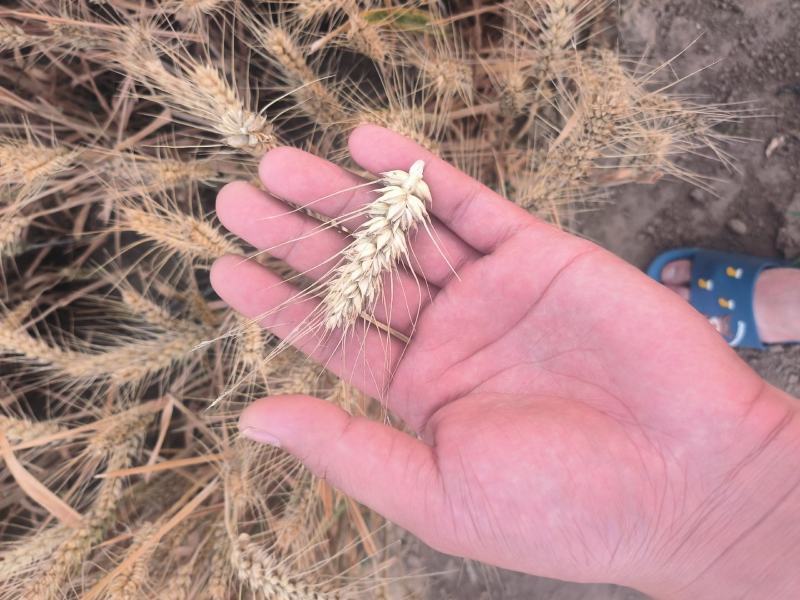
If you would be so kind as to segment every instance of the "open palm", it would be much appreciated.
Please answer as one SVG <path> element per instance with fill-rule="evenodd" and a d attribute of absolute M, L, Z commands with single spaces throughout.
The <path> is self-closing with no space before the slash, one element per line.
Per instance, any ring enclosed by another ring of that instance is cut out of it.
<path fill-rule="evenodd" d="M 295 339 L 297 346 L 384 403 L 420 435 L 418 439 L 382 424 L 356 418 L 321 400 L 296 396 L 265 399 L 250 405 L 240 423 L 246 435 L 284 447 L 337 487 L 387 516 L 440 550 L 531 573 L 583 581 L 614 581 L 650 590 L 674 591 L 689 585 L 716 561 L 727 539 L 738 536 L 739 527 L 728 530 L 711 517 L 731 492 L 725 487 L 757 448 L 783 426 L 789 407 L 762 401 L 766 384 L 742 363 L 707 322 L 683 301 L 600 247 L 546 225 L 405 138 L 369 125 L 354 131 L 350 142 L 352 158 L 373 173 L 409 167 L 417 158 L 426 161 L 425 177 L 433 195 L 434 236 L 420 230 L 412 241 L 414 269 L 394 276 L 375 316 L 411 338 L 408 345 L 362 323 L 348 339 L 303 337 Z M 375 196 L 354 175 L 309 154 L 287 148 L 271 152 L 262 163 L 261 176 L 269 194 L 242 183 L 229 184 L 219 195 L 218 214 L 228 229 L 313 277 L 321 277 L 348 239 L 333 229 L 315 233 L 316 221 L 286 205 L 308 205 L 331 217 L 348 214 Z M 248 316 L 264 315 L 261 323 L 281 337 L 291 336 L 313 309 L 313 301 L 287 302 L 297 291 L 257 264 L 226 256 L 214 265 L 211 282 L 229 304 Z M 673 566 L 668 578 L 661 568 L 666 562 Z M 714 548 L 703 546 L 713 536 Z"/>

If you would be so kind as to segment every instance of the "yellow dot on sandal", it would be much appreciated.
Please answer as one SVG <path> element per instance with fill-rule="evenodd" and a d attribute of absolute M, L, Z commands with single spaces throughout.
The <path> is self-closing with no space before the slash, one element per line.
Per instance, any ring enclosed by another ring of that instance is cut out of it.
<path fill-rule="evenodd" d="M 700 278 L 698 281 L 698 286 L 702 289 L 709 291 L 713 290 L 714 285 L 713 284 L 713 280 Z"/>
<path fill-rule="evenodd" d="M 729 265 L 726 269 L 727 276 L 737 279 L 740 279 L 743 275 L 743 268 L 736 268 Z"/>
<path fill-rule="evenodd" d="M 718 300 L 720 306 L 725 309 L 734 310 L 735 306 L 735 301 L 732 299 L 727 299 L 720 297 Z"/>

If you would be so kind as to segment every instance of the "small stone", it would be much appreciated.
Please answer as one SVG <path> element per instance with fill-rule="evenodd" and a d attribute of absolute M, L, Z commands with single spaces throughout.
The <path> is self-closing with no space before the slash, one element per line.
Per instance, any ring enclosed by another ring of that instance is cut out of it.
<path fill-rule="evenodd" d="M 691 200 L 699 204 L 704 203 L 706 199 L 706 194 L 700 188 L 695 188 L 690 192 L 689 196 Z"/>
<path fill-rule="evenodd" d="M 745 235 L 748 230 L 746 223 L 739 219 L 734 218 L 728 221 L 727 225 L 730 230 L 735 233 L 739 235 Z"/>

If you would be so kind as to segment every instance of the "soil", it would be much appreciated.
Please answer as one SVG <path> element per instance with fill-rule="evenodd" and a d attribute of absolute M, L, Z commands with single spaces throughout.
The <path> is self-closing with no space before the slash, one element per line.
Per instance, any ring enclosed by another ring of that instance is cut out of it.
<path fill-rule="evenodd" d="M 749 108 L 761 116 L 744 118 L 725 127 L 726 134 L 744 139 L 725 147 L 735 162 L 735 171 L 715 161 L 698 158 L 685 159 L 683 164 L 710 178 L 708 192 L 682 181 L 662 180 L 651 186 L 624 186 L 614 191 L 612 204 L 578 217 L 577 231 L 641 268 L 659 252 L 682 244 L 795 259 L 800 257 L 800 49 L 800 1 L 788 0 L 623 0 L 619 7 L 618 42 L 621 54 L 657 65 L 677 56 L 671 65 L 678 78 L 699 71 L 674 88 L 675 92 L 691 96 L 704 103 L 730 103 L 733 109 Z M 409 538 L 412 549 L 409 567 L 443 573 L 427 582 L 425 600 L 579 600 L 631 600 L 645 596 L 616 586 L 568 583 L 504 572 L 438 554 Z M 743 357 L 770 382 L 800 398 L 800 346 L 743 352 Z"/>

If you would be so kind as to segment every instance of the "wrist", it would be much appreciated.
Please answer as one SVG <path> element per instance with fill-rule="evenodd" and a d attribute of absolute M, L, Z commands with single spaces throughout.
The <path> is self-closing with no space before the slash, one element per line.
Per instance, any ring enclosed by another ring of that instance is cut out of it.
<path fill-rule="evenodd" d="M 731 439 L 734 448 L 739 448 L 707 484 L 702 497 L 688 509 L 679 522 L 664 538 L 669 541 L 657 552 L 660 572 L 655 578 L 637 587 L 659 598 L 681 599 L 726 598 L 768 598 L 777 600 L 800 597 L 800 402 L 768 384 L 743 421 L 737 435 Z"/>

